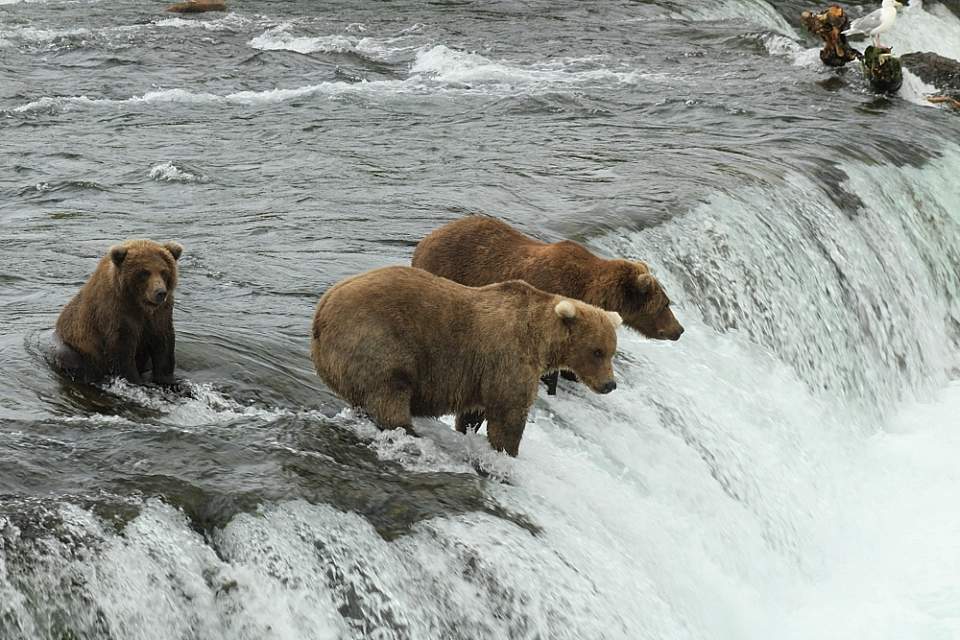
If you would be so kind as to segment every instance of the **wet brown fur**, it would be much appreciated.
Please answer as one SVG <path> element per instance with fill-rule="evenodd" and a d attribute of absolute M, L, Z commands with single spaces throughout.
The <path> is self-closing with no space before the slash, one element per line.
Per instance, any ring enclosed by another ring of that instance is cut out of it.
<path fill-rule="evenodd" d="M 645 263 L 616 259 L 609 260 L 598 257 L 576 242 L 568 241 L 546 243 L 525 235 L 502 221 L 484 216 L 469 216 L 443 226 L 422 239 L 415 250 L 412 265 L 468 286 L 480 286 L 512 279 L 522 280 L 544 291 L 578 299 L 620 314 L 625 324 L 649 338 L 677 340 L 684 330 L 672 312 L 666 292 Z"/>
<path fill-rule="evenodd" d="M 411 428 L 411 417 L 457 414 L 459 423 L 465 414 L 476 413 L 487 418 L 490 446 L 516 456 L 529 409 L 536 396 L 541 373 L 562 368 L 576 372 L 591 389 L 601 392 L 613 382 L 612 357 L 616 349 L 615 325 L 609 313 L 578 301 L 570 301 L 577 311 L 574 318 L 561 318 L 556 307 L 564 298 L 537 290 L 524 282 L 513 281 L 477 288 L 467 287 L 411 267 L 387 267 L 363 273 L 336 284 L 319 301 L 313 322 L 311 353 L 317 372 L 326 384 L 346 401 L 365 410 L 381 428 Z"/>
<path fill-rule="evenodd" d="M 183 247 L 173 242 L 161 244 L 148 240 L 130 240 L 112 247 L 100 261 L 95 271 L 78 293 L 63 309 L 56 323 L 57 355 L 58 364 L 69 374 L 90 382 L 115 374 L 137 384 L 144 382 L 144 372 L 151 370 L 154 383 L 173 384 L 175 335 L 173 323 L 173 295 L 177 282 L 177 262 Z M 165 296 L 159 304 L 156 297 L 165 291 Z"/>

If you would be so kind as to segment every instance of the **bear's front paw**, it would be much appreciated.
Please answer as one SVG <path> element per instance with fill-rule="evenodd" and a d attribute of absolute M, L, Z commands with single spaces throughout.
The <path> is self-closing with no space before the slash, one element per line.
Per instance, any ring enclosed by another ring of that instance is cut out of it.
<path fill-rule="evenodd" d="M 168 391 L 179 394 L 188 390 L 184 380 L 176 378 L 172 375 L 155 378 L 152 381 L 154 385 L 160 387 L 166 391 Z"/>

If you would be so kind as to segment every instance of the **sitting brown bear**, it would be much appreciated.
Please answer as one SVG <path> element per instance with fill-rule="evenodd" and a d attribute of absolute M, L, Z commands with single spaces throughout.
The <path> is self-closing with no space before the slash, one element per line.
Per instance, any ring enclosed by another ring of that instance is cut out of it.
<path fill-rule="evenodd" d="M 177 262 L 182 252 L 182 246 L 172 241 L 162 245 L 149 240 L 130 240 L 112 247 L 100 261 L 96 270 L 79 292 L 63 309 L 57 321 L 55 357 L 57 364 L 67 373 L 86 382 L 116 375 L 138 384 L 142 383 L 144 373 L 152 368 L 152 381 L 159 384 L 173 384 L 175 335 L 173 323 L 173 293 L 177 283 Z"/>
<path fill-rule="evenodd" d="M 468 216 L 436 229 L 420 241 L 414 252 L 411 265 L 462 284 L 476 287 L 512 279 L 523 280 L 541 290 L 577 299 L 621 315 L 624 324 L 649 338 L 677 340 L 684 330 L 670 308 L 670 302 L 663 288 L 644 263 L 618 259 L 608 260 L 596 256 L 578 243 L 566 241 L 549 244 L 527 236 L 500 220 L 484 216 Z M 552 395 L 556 387 L 556 374 L 552 374 L 546 381 Z"/>
<path fill-rule="evenodd" d="M 492 447 L 516 457 L 530 406 L 535 400 L 540 373 L 562 367 L 576 372 L 591 390 L 606 394 L 616 388 L 611 368 L 620 316 L 580 302 L 549 294 L 517 280 L 478 288 L 467 287 L 411 267 L 387 267 L 360 274 L 336 284 L 320 298 L 313 322 L 311 352 L 316 371 L 325 383 L 346 401 L 367 411 L 380 427 L 412 429 L 411 417 L 457 414 L 458 424 L 466 412 L 481 412 L 488 420 L 488 438 Z"/>

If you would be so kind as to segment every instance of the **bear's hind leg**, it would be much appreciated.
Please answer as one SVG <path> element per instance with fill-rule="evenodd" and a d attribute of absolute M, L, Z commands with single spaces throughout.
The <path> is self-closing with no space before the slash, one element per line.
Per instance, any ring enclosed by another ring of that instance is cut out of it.
<path fill-rule="evenodd" d="M 412 418 L 410 410 L 410 401 L 409 394 L 399 394 L 401 395 L 379 401 L 373 406 L 366 408 L 375 423 L 381 430 L 389 430 L 401 428 L 411 435 L 415 433 L 412 426 Z"/>
<path fill-rule="evenodd" d="M 136 367 L 141 376 L 144 376 L 146 372 L 151 369 L 150 358 L 150 354 L 145 345 L 141 344 L 138 348 L 136 356 Z"/>
<path fill-rule="evenodd" d="M 173 386 L 177 383 L 174 376 L 175 364 L 175 337 L 171 326 L 168 333 L 159 332 L 149 338 L 148 351 L 152 366 L 152 380 L 156 384 Z"/>
<path fill-rule="evenodd" d="M 472 432 L 478 432 L 485 418 L 483 411 L 471 411 L 457 414 L 455 423 L 457 431 L 465 434 L 468 430 Z"/>
<path fill-rule="evenodd" d="M 413 392 L 410 382 L 410 376 L 399 370 L 394 370 L 389 378 L 381 388 L 385 389 L 385 394 L 375 397 L 371 403 L 369 396 L 365 408 L 379 428 L 385 430 L 401 428 L 413 435 L 411 404 Z"/>
<path fill-rule="evenodd" d="M 68 345 L 54 332 L 51 351 L 52 361 L 55 366 L 64 374 L 72 378 L 84 380 L 89 379 L 95 379 L 97 376 L 90 370 L 91 368 L 80 353 Z"/>

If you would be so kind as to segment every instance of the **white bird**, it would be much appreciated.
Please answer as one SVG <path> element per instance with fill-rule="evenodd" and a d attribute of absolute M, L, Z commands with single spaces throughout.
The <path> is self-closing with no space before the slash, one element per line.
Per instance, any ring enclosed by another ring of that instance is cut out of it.
<path fill-rule="evenodd" d="M 904 6 L 897 0 L 883 0 L 881 8 L 851 22 L 850 27 L 842 33 L 847 36 L 861 34 L 873 36 L 874 45 L 877 49 L 881 47 L 879 38 L 880 34 L 892 28 L 897 16 L 897 8 Z"/>

